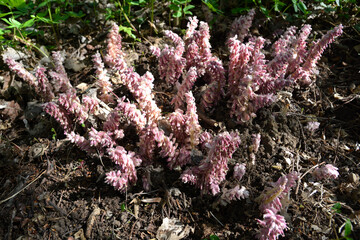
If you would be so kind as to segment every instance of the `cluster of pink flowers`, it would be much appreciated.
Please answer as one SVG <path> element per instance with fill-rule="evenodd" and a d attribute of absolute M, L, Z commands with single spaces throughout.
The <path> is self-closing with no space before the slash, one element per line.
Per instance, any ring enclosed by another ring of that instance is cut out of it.
<path fill-rule="evenodd" d="M 241 164 L 237 163 L 236 165 L 235 163 L 234 169 L 233 176 L 236 180 L 240 181 L 244 175 L 246 171 L 246 166 L 245 164 Z"/>
<path fill-rule="evenodd" d="M 293 185 L 294 187 L 299 176 L 298 172 L 293 172 L 279 178 L 277 182 L 273 183 L 271 188 L 266 189 L 264 193 L 258 198 L 261 202 L 259 209 L 263 212 L 263 220 L 257 220 L 261 227 L 261 228 L 256 237 L 261 240 L 273 240 L 277 239 L 279 235 L 284 235 L 284 231 L 287 227 L 284 217 L 277 213 L 283 208 L 281 201 L 281 199 L 286 198 Z"/>
<path fill-rule="evenodd" d="M 184 67 L 185 69 L 186 60 L 182 56 L 185 50 L 185 44 L 181 38 L 176 34 L 171 31 L 165 31 L 165 35 L 167 36 L 175 43 L 176 47 L 171 47 L 167 45 L 161 50 L 152 46 L 152 51 L 154 55 L 158 57 L 159 61 L 158 69 L 161 78 L 164 79 L 168 83 L 172 85 L 176 83 L 182 74 Z"/>
<path fill-rule="evenodd" d="M 150 191 L 151 181 L 150 173 L 145 169 L 160 157 L 166 159 L 169 169 L 183 169 L 180 179 L 184 182 L 192 184 L 199 188 L 202 193 L 215 195 L 220 194 L 221 204 L 225 205 L 232 201 L 249 197 L 249 191 L 238 185 L 230 189 L 220 187 L 226 178 L 229 168 L 228 163 L 241 143 L 239 133 L 222 130 L 219 134 L 212 134 L 200 126 L 196 102 L 200 104 L 204 110 L 210 110 L 223 98 L 228 101 L 229 115 L 240 123 L 248 121 L 255 117 L 257 110 L 274 102 L 277 90 L 292 84 L 308 85 L 315 70 L 316 64 L 327 46 L 343 33 L 341 24 L 326 34 L 307 50 L 307 40 L 311 31 L 310 25 L 304 25 L 298 33 L 296 27 L 290 27 L 270 48 L 272 59 L 267 60 L 264 53 L 265 39 L 261 37 L 252 37 L 249 32 L 256 11 L 251 10 L 247 16 L 241 17 L 233 23 L 227 44 L 230 52 L 227 72 L 221 60 L 211 53 L 209 25 L 193 17 L 189 19 L 188 28 L 183 38 L 171 31 L 165 31 L 165 35 L 172 43 L 161 48 L 151 47 L 151 51 L 158 59 L 159 76 L 171 87 L 175 87 L 176 93 L 171 102 L 174 111 L 165 115 L 156 103 L 154 96 L 154 77 L 149 71 L 141 76 L 125 62 L 126 56 L 122 48 L 122 40 L 117 24 L 113 25 L 108 36 L 107 51 L 103 61 L 100 54 L 96 53 L 93 57 L 96 80 L 96 89 L 91 96 L 78 94 L 72 85 L 63 65 L 64 57 L 60 52 L 53 52 L 52 57 L 55 68 L 47 72 L 46 68 L 42 67 L 37 68 L 34 75 L 12 59 L 6 59 L 9 68 L 33 87 L 45 102 L 43 109 L 61 125 L 68 140 L 90 154 L 111 159 L 116 168 L 106 174 L 106 182 L 119 191 L 124 191 L 130 186 L 138 181 L 138 170 L 141 165 L 143 187 Z M 261 228 L 257 236 L 260 239 L 277 239 L 287 227 L 285 219 L 278 213 L 284 208 L 282 200 L 287 196 L 299 177 L 299 173 L 294 172 L 282 177 L 260 196 L 260 209 L 263 214 L 263 220 L 257 220 Z M 313 171 L 313 176 L 318 180 L 339 177 L 338 169 L 330 163 Z M 128 127 L 137 132 L 139 142 L 133 143 L 135 148 L 131 150 L 119 144 L 126 138 L 124 129 Z M 255 153 L 259 150 L 261 138 L 260 134 L 254 134 L 249 149 L 250 159 L 255 164 Z M 116 86 L 110 80 L 110 76 L 127 88 L 132 96 L 115 96 Z M 233 176 L 236 181 L 240 181 L 245 173 L 247 165 L 238 163 L 234 167 Z M 198 94 L 193 91 L 196 80 L 201 79 L 206 85 L 200 93 L 200 99 L 194 99 Z M 313 122 L 307 129 L 314 131 L 318 126 Z"/>
<path fill-rule="evenodd" d="M 249 197 L 249 191 L 243 186 L 240 188 L 238 185 L 231 189 L 222 188 L 222 194 L 220 198 L 220 204 L 224 206 L 225 206 L 231 202 L 231 201 L 236 200 L 244 199 Z"/>
<path fill-rule="evenodd" d="M 339 175 L 338 168 L 334 166 L 331 164 L 326 164 L 326 165 L 316 169 L 315 170 L 312 174 L 317 180 L 328 179 L 336 179 Z"/>
<path fill-rule="evenodd" d="M 100 54 L 96 53 L 93 57 L 96 80 L 96 89 L 91 96 L 78 94 L 72 85 L 63 65 L 64 57 L 60 52 L 53 52 L 52 57 L 55 68 L 47 72 L 43 66 L 37 69 L 35 75 L 29 72 L 20 64 L 11 59 L 6 60 L 9 68 L 30 84 L 46 103 L 44 108 L 46 112 L 58 121 L 68 139 L 81 149 L 91 154 L 99 154 L 112 160 L 115 164 L 116 170 L 107 173 L 106 182 L 123 191 L 138 180 L 137 167 L 151 165 L 158 155 L 166 159 L 170 168 L 181 168 L 185 169 L 181 176 L 182 181 L 196 185 L 203 193 L 222 194 L 225 201 L 244 198 L 249 195 L 247 190 L 238 186 L 232 189 L 219 189 L 229 170 L 228 161 L 241 143 L 238 133 L 223 131 L 217 135 L 203 130 L 199 122 L 196 102 L 198 101 L 204 110 L 210 110 L 223 98 L 228 100 L 229 115 L 235 117 L 238 122 L 245 122 L 256 116 L 257 110 L 275 101 L 275 93 L 284 86 L 295 83 L 308 84 L 316 64 L 324 50 L 342 31 L 341 25 L 330 31 L 307 51 L 306 42 L 311 30 L 310 25 L 305 25 L 297 36 L 295 27 L 289 28 L 272 46 L 272 60 L 267 60 L 263 51 L 265 39 L 261 37 L 251 37 L 249 32 L 255 12 L 251 10 L 247 16 L 238 18 L 232 26 L 230 36 L 227 42 L 230 52 L 228 70 L 226 71 L 221 60 L 211 53 L 209 25 L 193 17 L 189 19 L 188 28 L 183 38 L 171 31 L 165 31 L 165 36 L 173 42 L 160 48 L 152 47 L 151 51 L 158 59 L 159 76 L 177 91 L 172 100 L 173 112 L 165 115 L 156 103 L 154 96 L 154 77 L 149 71 L 141 76 L 125 62 L 126 56 L 122 48 L 122 40 L 117 24 L 113 25 L 108 35 L 107 51 L 103 61 Z M 282 218 L 276 214 L 282 206 L 280 201 L 293 185 L 297 175 L 291 174 L 280 179 L 263 197 L 264 203 L 260 206 L 264 214 L 264 221 L 259 222 L 264 228 L 272 222 L 281 222 Z M 133 127 L 139 137 L 132 152 L 119 144 L 124 137 L 124 127 Z M 114 90 L 117 86 L 110 81 L 110 76 L 127 88 L 132 96 L 128 98 L 115 96 Z M 319 178 L 336 177 L 335 168 L 317 169 L 314 173 Z M 253 161 L 260 144 L 260 134 L 255 134 L 249 149 Z M 202 90 L 200 99 L 195 99 L 194 86 L 199 77 L 206 85 Z M 245 172 L 245 164 L 236 164 L 234 168 L 234 178 L 240 180 Z M 144 179 L 144 185 L 148 190 L 151 180 L 147 175 Z M 269 235 L 282 234 L 280 229 Z M 85 131 L 75 131 L 81 127 Z M 278 223 L 279 229 L 285 228 Z"/>
<path fill-rule="evenodd" d="M 221 61 L 211 53 L 210 37 L 210 33 L 208 24 L 204 22 L 199 23 L 198 18 L 194 17 L 189 19 L 188 28 L 183 39 L 182 39 L 176 34 L 170 31 L 165 31 L 165 35 L 171 39 L 174 43 L 176 47 L 170 47 L 166 44 L 162 50 L 152 45 L 151 49 L 154 55 L 158 57 L 159 63 L 159 71 L 161 78 L 165 79 L 168 83 L 177 87 L 177 94 L 172 101 L 176 109 L 182 106 L 185 93 L 191 90 L 196 80 L 203 76 L 208 86 L 202 96 L 201 104 L 208 109 L 221 99 L 221 97 L 225 95 L 224 89 L 226 81 L 224 68 Z M 184 75 L 181 85 L 179 82 L 179 78 L 182 74 Z M 198 30 L 195 29 L 199 26 Z"/>
<path fill-rule="evenodd" d="M 44 98 L 44 100 L 48 102 L 52 100 L 55 96 L 53 92 L 53 88 L 48 79 L 45 73 L 46 69 L 42 67 L 39 67 L 37 70 L 35 75 L 38 81 L 38 83 L 36 87 L 35 88 L 36 92 Z"/>
<path fill-rule="evenodd" d="M 136 167 L 140 165 L 142 161 L 141 158 L 137 157 L 134 152 L 126 151 L 122 146 L 118 146 L 115 148 L 108 148 L 108 154 L 110 158 L 115 162 L 120 169 L 119 170 L 111 171 L 106 174 L 106 182 L 110 184 L 120 191 L 124 191 L 130 184 L 136 183 L 137 180 Z"/>
<path fill-rule="evenodd" d="M 26 70 L 23 65 L 8 57 L 5 61 L 9 68 L 25 81 L 31 86 L 35 88 L 36 93 L 40 95 L 45 101 L 51 101 L 54 97 L 53 88 L 45 74 L 45 68 L 41 67 L 39 67 L 36 71 L 35 76 Z"/>
<path fill-rule="evenodd" d="M 27 71 L 22 64 L 18 63 L 14 60 L 10 58 L 7 58 L 5 61 L 9 68 L 14 72 L 21 78 L 31 86 L 36 88 L 38 84 L 37 80 L 36 82 L 36 77 Z"/>
<path fill-rule="evenodd" d="M 202 193 L 212 193 L 214 196 L 220 192 L 220 183 L 225 180 L 226 175 L 228 170 L 228 160 L 231 159 L 233 154 L 240 144 L 240 138 L 238 134 L 234 132 L 229 133 L 225 132 L 214 137 L 208 145 L 208 153 L 207 157 L 202 160 L 198 166 L 191 167 L 184 171 L 181 177 L 182 181 L 186 183 L 188 182 L 195 185 L 201 189 Z"/>
<path fill-rule="evenodd" d="M 263 220 L 257 220 L 261 227 L 262 227 L 257 235 L 257 238 L 261 240 L 277 240 L 279 235 L 284 236 L 284 232 L 287 228 L 286 222 L 284 217 L 283 216 L 278 214 L 270 209 L 265 209 L 263 217 Z"/>

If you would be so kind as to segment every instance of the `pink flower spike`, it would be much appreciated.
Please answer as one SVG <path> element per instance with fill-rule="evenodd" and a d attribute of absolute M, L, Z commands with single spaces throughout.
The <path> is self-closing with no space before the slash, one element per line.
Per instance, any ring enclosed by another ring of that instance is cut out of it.
<path fill-rule="evenodd" d="M 58 122 L 63 128 L 65 132 L 68 132 L 72 126 L 72 122 L 71 122 L 67 112 L 62 108 L 60 108 L 57 104 L 53 102 L 50 102 L 46 104 L 44 108 L 45 112 L 46 112 L 51 116 L 57 120 Z"/>
<path fill-rule="evenodd" d="M 48 102 L 49 102 L 55 97 L 52 89 L 53 89 L 47 77 L 46 76 L 45 71 L 46 69 L 42 67 L 39 67 L 36 72 L 36 76 L 38 80 L 38 84 L 36 88 L 36 91 Z"/>
<path fill-rule="evenodd" d="M 113 67 L 118 67 L 119 65 L 119 59 L 123 59 L 124 55 L 123 51 L 122 50 L 122 38 L 120 34 L 119 33 L 119 29 L 118 25 L 114 23 L 108 35 L 107 53 L 105 57 L 105 62 L 108 64 Z"/>
<path fill-rule="evenodd" d="M 11 71 L 15 72 L 18 76 L 24 80 L 30 85 L 34 87 L 37 87 L 36 77 L 26 70 L 23 66 L 23 65 L 10 58 L 7 58 L 5 61 Z"/>
<path fill-rule="evenodd" d="M 235 36 L 236 35 L 240 42 L 243 42 L 244 38 L 247 36 L 253 20 L 255 15 L 255 11 L 256 10 L 252 9 L 248 12 L 248 15 L 246 16 L 240 16 L 239 18 L 235 19 L 231 26 L 230 38 Z"/>
<path fill-rule="evenodd" d="M 195 102 L 195 99 L 191 91 L 185 94 L 187 106 L 186 117 L 186 130 L 185 130 L 188 136 L 189 136 L 190 144 L 192 148 L 198 145 L 199 141 L 199 137 L 202 129 L 199 123 L 198 119 L 197 110 Z"/>
<path fill-rule="evenodd" d="M 198 22 L 199 22 L 196 16 L 192 17 L 189 17 L 189 22 L 187 24 L 187 28 L 186 33 L 184 39 L 186 40 L 192 37 L 193 37 L 193 35 L 195 31 L 195 30 L 198 26 Z"/>
<path fill-rule="evenodd" d="M 86 139 L 82 136 L 78 134 L 77 135 L 74 131 L 68 132 L 65 131 L 65 135 L 66 135 L 68 140 L 72 143 L 75 143 L 80 149 L 89 153 L 89 152 L 93 152 L 92 151 L 90 144 L 90 141 Z"/>
<path fill-rule="evenodd" d="M 55 71 L 50 71 L 49 74 L 52 77 L 53 81 L 53 85 L 55 89 L 55 92 L 66 92 L 69 90 L 73 90 L 73 88 L 71 84 L 65 69 L 63 65 L 64 60 L 65 60 L 61 52 L 52 51 L 52 56 L 55 66 Z"/>
<path fill-rule="evenodd" d="M 191 90 L 198 76 L 197 75 L 197 71 L 196 67 L 191 67 L 187 72 L 185 75 L 185 76 L 181 85 L 179 83 L 178 86 L 177 93 L 176 95 L 171 102 L 171 104 L 174 104 L 174 108 L 177 109 L 183 106 L 183 103 L 185 98 L 185 94 Z"/>
<path fill-rule="evenodd" d="M 259 207 L 262 212 L 264 212 L 268 209 L 271 209 L 276 212 L 280 211 L 282 207 L 281 200 L 282 199 L 288 194 L 292 187 L 295 186 L 297 180 L 299 176 L 299 172 L 292 172 L 288 174 L 279 178 L 277 182 L 270 184 L 274 187 L 270 188 L 266 188 L 264 192 L 265 193 L 262 193 L 260 197 L 261 203 Z"/>
<path fill-rule="evenodd" d="M 265 213 L 263 216 L 264 220 L 257 220 L 257 221 L 260 225 L 262 227 L 256 237 L 261 240 L 277 240 L 280 235 L 284 236 L 284 230 L 287 229 L 287 225 L 285 220 L 283 216 L 275 213 L 275 212 L 269 209 L 265 209 Z"/>
<path fill-rule="evenodd" d="M 112 87 L 112 82 L 111 84 L 110 79 L 107 75 L 107 71 L 104 67 L 104 63 L 102 61 L 101 56 L 99 52 L 97 52 L 93 57 L 94 67 L 96 70 L 96 84 L 99 89 L 98 90 L 100 94 L 99 98 L 103 100 L 106 103 L 112 103 L 114 102 L 113 97 L 111 94 L 113 90 Z"/>

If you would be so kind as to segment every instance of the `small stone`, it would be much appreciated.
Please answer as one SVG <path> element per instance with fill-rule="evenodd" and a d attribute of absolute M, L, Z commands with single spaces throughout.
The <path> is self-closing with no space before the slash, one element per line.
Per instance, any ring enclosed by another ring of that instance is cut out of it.
<path fill-rule="evenodd" d="M 359 181 L 359 175 L 354 173 L 350 173 L 349 176 L 349 180 L 352 184 L 353 183 L 357 184 Z"/>
<path fill-rule="evenodd" d="M 125 223 L 128 219 L 127 213 L 121 213 L 120 219 L 122 223 Z"/>

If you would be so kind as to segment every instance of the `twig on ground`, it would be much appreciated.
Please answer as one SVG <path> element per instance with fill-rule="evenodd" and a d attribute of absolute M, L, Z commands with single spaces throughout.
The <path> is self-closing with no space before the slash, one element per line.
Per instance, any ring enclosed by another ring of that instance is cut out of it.
<path fill-rule="evenodd" d="M 315 168 L 320 166 L 324 164 L 325 164 L 325 162 L 321 162 L 323 163 L 317 164 L 309 169 L 302 175 L 299 177 L 298 182 L 295 193 L 296 196 L 298 193 L 298 192 L 300 185 L 301 179 L 305 176 Z"/>
<path fill-rule="evenodd" d="M 220 221 L 218 218 L 216 218 L 214 214 L 210 211 L 209 212 L 210 214 L 223 228 L 224 226 Z"/>
<path fill-rule="evenodd" d="M 91 234 L 93 226 L 94 225 L 96 216 L 100 214 L 101 210 L 100 208 L 96 206 L 93 211 L 90 215 L 87 221 L 87 226 L 85 234 L 86 237 L 89 238 L 91 237 Z"/>
<path fill-rule="evenodd" d="M 45 169 L 43 172 L 28 184 L 24 187 L 14 194 L 5 199 L 0 201 L 0 205 L 1 204 L 13 198 L 19 194 L 21 192 L 27 188 L 33 183 L 41 177 L 46 171 Z"/>

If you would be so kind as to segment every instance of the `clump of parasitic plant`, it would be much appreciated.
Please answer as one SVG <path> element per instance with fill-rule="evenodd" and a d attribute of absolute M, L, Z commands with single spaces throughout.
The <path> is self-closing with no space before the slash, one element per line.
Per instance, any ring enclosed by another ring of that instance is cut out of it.
<path fill-rule="evenodd" d="M 248 16 L 237 19 L 232 26 L 231 33 L 227 42 L 230 52 L 227 69 L 219 58 L 213 55 L 211 51 L 209 26 L 195 17 L 189 19 L 188 28 L 183 38 L 171 31 L 165 31 L 165 35 L 173 42 L 169 45 L 165 45 L 161 48 L 151 46 L 151 51 L 158 59 L 159 76 L 172 88 L 177 90 L 171 102 L 174 111 L 165 115 L 158 106 L 154 97 L 154 77 L 149 71 L 140 76 L 133 67 L 127 65 L 118 26 L 114 24 L 108 36 L 108 45 L 104 60 L 97 52 L 93 57 L 96 81 L 96 94 L 80 95 L 72 85 L 63 65 L 64 58 L 59 51 L 52 54 L 55 69 L 49 70 L 42 66 L 37 69 L 34 74 L 27 71 L 20 63 L 8 58 L 6 62 L 10 69 L 32 86 L 44 101 L 44 110 L 59 123 L 68 139 L 90 155 L 98 155 L 106 157 L 114 162 L 116 168 L 106 174 L 106 182 L 118 190 L 124 191 L 131 185 L 137 183 L 139 167 L 145 168 L 161 158 L 166 159 L 169 169 L 182 168 L 181 181 L 197 186 L 204 194 L 222 194 L 223 203 L 227 205 L 231 200 L 249 197 L 249 192 L 243 187 L 236 186 L 231 189 L 221 188 L 229 169 L 228 162 L 241 143 L 239 133 L 235 131 L 223 131 L 214 135 L 200 125 L 197 112 L 198 105 L 207 110 L 214 109 L 219 101 L 223 99 L 228 100 L 229 116 L 234 117 L 240 123 L 248 121 L 255 117 L 258 109 L 270 104 L 276 100 L 276 92 L 284 87 L 296 84 L 309 85 L 318 60 L 327 46 L 342 33 L 342 25 L 337 26 L 308 48 L 306 42 L 311 30 L 310 25 L 304 25 L 297 34 L 295 27 L 291 27 L 270 47 L 272 59 L 266 59 L 264 52 L 265 38 L 251 36 L 249 32 L 255 12 L 251 10 Z M 286 226 L 284 218 L 278 213 L 282 206 L 280 201 L 289 191 L 298 177 L 297 173 L 291 173 L 278 180 L 262 197 L 261 210 L 264 214 L 264 220 L 258 220 L 262 228 L 257 237 L 261 239 L 275 239 L 282 234 Z M 132 127 L 138 136 L 137 147 L 130 149 L 120 144 L 126 137 L 124 129 Z M 113 93 L 120 85 L 114 85 L 110 80 L 110 76 L 127 87 L 133 97 L 118 96 Z M 199 100 L 194 98 L 193 88 L 198 78 L 202 78 L 206 85 Z M 313 173 L 319 178 L 337 176 L 333 168 L 328 167 Z M 250 158 L 253 162 L 260 143 L 260 134 L 254 134 Z M 245 173 L 245 164 L 236 164 L 233 177 L 239 182 Z M 148 174 L 143 174 L 142 179 L 144 188 L 150 190 L 151 180 Z"/>

